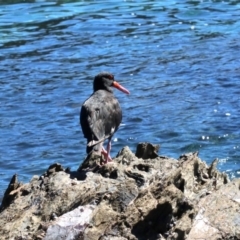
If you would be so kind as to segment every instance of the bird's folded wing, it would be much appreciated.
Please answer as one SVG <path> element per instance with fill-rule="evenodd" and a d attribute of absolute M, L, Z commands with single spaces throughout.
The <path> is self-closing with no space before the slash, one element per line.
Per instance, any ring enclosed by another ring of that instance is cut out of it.
<path fill-rule="evenodd" d="M 109 127 L 108 128 L 109 130 L 107 135 L 106 133 L 106 129 L 107 125 L 111 125 L 112 119 L 109 114 L 109 110 L 108 108 L 104 109 L 104 110 L 99 107 L 95 107 L 94 109 L 85 108 L 85 106 L 83 106 L 81 113 L 81 123 L 83 127 L 83 131 L 86 138 L 90 139 L 92 140 L 88 142 L 88 147 L 92 147 L 104 141 L 112 136 L 115 131 L 116 127 L 115 126 Z"/>
<path fill-rule="evenodd" d="M 113 134 L 115 130 L 115 128 L 114 126 L 111 130 L 111 133 L 101 138 L 102 139 L 94 140 L 90 141 L 87 145 L 89 147 L 95 146 L 96 145 L 102 142 L 111 137 L 112 137 Z"/>

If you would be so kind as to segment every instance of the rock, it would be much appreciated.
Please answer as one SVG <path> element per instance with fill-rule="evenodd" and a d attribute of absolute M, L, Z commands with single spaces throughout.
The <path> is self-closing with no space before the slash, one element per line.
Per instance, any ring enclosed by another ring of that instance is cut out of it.
<path fill-rule="evenodd" d="M 92 205 L 87 205 L 83 206 L 80 206 L 56 219 L 47 229 L 46 235 L 43 240 L 52 240 L 61 239 L 74 240 L 80 237 L 84 234 L 84 231 L 89 224 L 90 224 L 90 220 L 92 219 L 93 212 L 96 206 Z"/>
<path fill-rule="evenodd" d="M 157 154 L 159 150 L 160 146 L 158 145 L 154 145 L 150 143 L 139 143 L 136 150 L 136 156 L 139 158 L 147 159 L 150 158 L 152 159 L 158 157 L 158 154 Z"/>
<path fill-rule="evenodd" d="M 216 169 L 217 159 L 209 166 L 198 158 L 198 153 L 190 153 L 182 155 L 178 160 L 157 155 L 159 146 L 148 143 L 142 143 L 137 146 L 136 155 L 127 147 L 123 148 L 112 162 L 102 166 L 101 156 L 95 155 L 89 155 L 79 168 L 78 171 L 72 172 L 59 164 L 54 164 L 40 177 L 34 176 L 28 184 L 19 184 L 15 175 L 5 193 L 0 212 L 0 232 L 2 239 L 70 239 L 107 240 L 168 239 L 190 239 L 240 239 L 240 216 L 239 212 L 240 196 L 239 188 L 240 180 L 230 182 L 226 174 L 220 172 Z"/>
<path fill-rule="evenodd" d="M 189 240 L 200 239 L 198 238 L 211 240 L 220 239 L 230 239 L 230 236 L 234 239 L 240 239 L 240 215 L 239 211 L 240 199 L 240 193 L 239 189 L 240 183 L 240 179 L 236 179 L 231 182 L 223 186 L 215 192 L 211 194 L 200 200 L 198 213 L 194 219 L 192 227 L 188 237 Z"/>
<path fill-rule="evenodd" d="M 0 211 L 4 210 L 3 209 L 8 207 L 19 192 L 21 190 L 21 186 L 24 184 L 18 182 L 17 178 L 17 174 L 15 174 L 10 181 L 9 185 L 6 191 L 5 192 L 0 208 Z"/>

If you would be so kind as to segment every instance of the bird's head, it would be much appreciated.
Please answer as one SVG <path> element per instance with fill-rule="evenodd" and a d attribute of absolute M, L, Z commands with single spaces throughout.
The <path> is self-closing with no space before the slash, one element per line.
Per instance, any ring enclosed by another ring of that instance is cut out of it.
<path fill-rule="evenodd" d="M 102 72 L 95 76 L 93 86 L 94 92 L 100 90 L 104 90 L 108 91 L 112 93 L 112 89 L 111 87 L 117 88 L 119 90 L 127 94 L 131 94 L 130 93 L 127 89 L 122 86 L 116 81 L 114 79 L 114 75 L 110 73 L 106 72 Z"/>

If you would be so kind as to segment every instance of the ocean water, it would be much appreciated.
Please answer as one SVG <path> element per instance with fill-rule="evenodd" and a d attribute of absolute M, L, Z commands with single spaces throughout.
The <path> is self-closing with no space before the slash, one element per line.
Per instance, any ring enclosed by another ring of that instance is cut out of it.
<path fill-rule="evenodd" d="M 0 2 L 0 158 L 0 200 L 13 174 L 17 173 L 20 181 L 27 182 L 34 175 L 41 175 L 50 164 L 57 162 L 76 170 L 85 157 L 85 141 L 79 125 L 79 113 L 82 103 L 92 92 L 92 82 L 95 75 L 101 71 L 108 71 L 113 73 L 118 81 L 132 93 L 128 96 L 115 90 L 123 111 L 123 123 L 113 139 L 111 155 L 114 157 L 121 148 L 127 145 L 134 151 L 138 142 L 149 142 L 161 145 L 160 154 L 176 158 L 187 152 L 199 151 L 199 156 L 209 164 L 217 157 L 219 161 L 218 168 L 228 173 L 231 178 L 240 176 L 240 88 L 239 84 L 240 74 L 240 60 L 239 56 L 240 44 L 240 1 L 211 1 L 205 0 L 159 1 L 133 0 L 118 1 L 112 0 L 108 1 L 94 0 L 83 1 L 71 0 L 6 0 Z"/>

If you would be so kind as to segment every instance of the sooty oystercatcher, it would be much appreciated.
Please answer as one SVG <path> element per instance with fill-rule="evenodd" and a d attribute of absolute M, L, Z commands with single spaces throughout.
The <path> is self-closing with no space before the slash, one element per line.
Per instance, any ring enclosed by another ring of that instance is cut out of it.
<path fill-rule="evenodd" d="M 91 96 L 84 102 L 80 112 L 80 122 L 84 136 L 87 140 L 87 146 L 86 151 L 88 154 L 92 151 L 98 152 L 103 154 L 105 159 L 104 164 L 112 160 L 110 156 L 111 144 L 111 139 L 113 135 L 117 130 L 121 122 L 122 118 L 122 111 L 120 107 L 119 103 L 113 93 L 112 87 L 116 88 L 124 93 L 129 94 L 130 92 L 116 81 L 114 80 L 114 76 L 110 73 L 106 72 L 102 72 L 95 76 L 93 84 L 93 92 Z M 104 149 L 103 144 L 106 139 L 108 139 L 107 150 Z"/>

